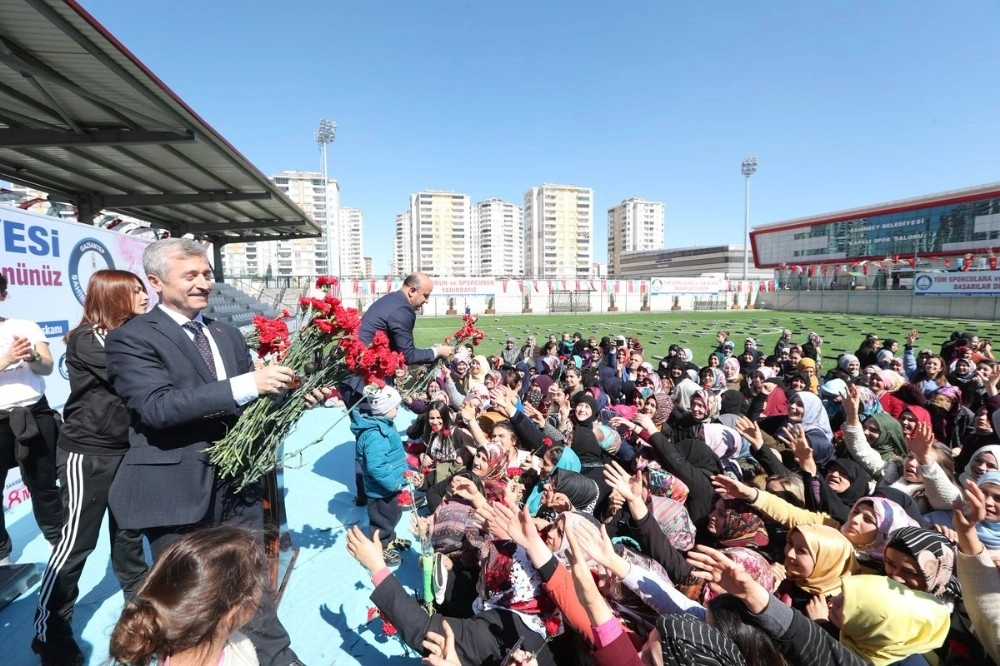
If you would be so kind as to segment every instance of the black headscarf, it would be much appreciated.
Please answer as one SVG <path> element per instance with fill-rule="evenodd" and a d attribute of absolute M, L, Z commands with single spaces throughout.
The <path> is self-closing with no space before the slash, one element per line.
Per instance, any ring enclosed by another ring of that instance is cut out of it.
<path fill-rule="evenodd" d="M 845 521 L 856 501 L 868 494 L 868 488 L 869 476 L 861 466 L 853 460 L 848 458 L 836 458 L 828 463 L 824 468 L 824 477 L 822 481 L 824 488 L 822 505 L 818 509 L 825 510 L 838 520 Z M 842 492 L 838 492 L 829 487 L 826 481 L 825 476 L 835 464 L 850 481 L 849 487 Z"/>
<path fill-rule="evenodd" d="M 555 469 L 552 474 L 555 491 L 566 495 L 576 511 L 592 512 L 598 497 L 599 489 L 597 483 L 584 475 L 564 469 Z"/>
<path fill-rule="evenodd" d="M 707 444 L 704 440 L 698 439 L 685 439 L 674 444 L 678 450 L 691 465 L 709 474 L 721 474 L 723 470 L 720 459 Z"/>
<path fill-rule="evenodd" d="M 582 392 L 573 397 L 571 414 L 574 425 L 572 436 L 572 448 L 586 467 L 588 463 L 603 462 L 605 456 L 604 451 L 601 447 L 594 432 L 593 425 L 595 421 L 599 416 L 597 402 L 595 398 L 587 392 Z M 583 421 L 578 420 L 575 414 L 575 407 L 581 403 L 586 403 L 591 409 L 591 416 Z"/>

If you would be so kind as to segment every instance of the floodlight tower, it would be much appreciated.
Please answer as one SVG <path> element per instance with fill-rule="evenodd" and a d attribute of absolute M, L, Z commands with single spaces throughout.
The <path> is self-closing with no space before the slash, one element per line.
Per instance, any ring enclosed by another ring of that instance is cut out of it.
<path fill-rule="evenodd" d="M 339 217 L 333 217 L 330 207 L 327 150 L 327 145 L 334 142 L 336 138 L 337 123 L 322 117 L 315 135 L 315 139 L 320 145 L 322 155 L 324 190 L 324 197 L 325 221 L 329 231 L 334 235 L 337 255 L 337 277 L 341 278 L 341 245 Z M 331 248 L 328 242 L 328 253 Z M 333 258 L 328 257 L 328 261 Z"/>
<path fill-rule="evenodd" d="M 745 177 L 745 218 L 744 241 L 743 265 L 742 278 L 745 282 L 748 278 L 749 246 L 750 193 L 750 177 L 757 171 L 757 158 L 754 156 L 750 156 L 743 159 L 741 168 L 741 172 Z"/>

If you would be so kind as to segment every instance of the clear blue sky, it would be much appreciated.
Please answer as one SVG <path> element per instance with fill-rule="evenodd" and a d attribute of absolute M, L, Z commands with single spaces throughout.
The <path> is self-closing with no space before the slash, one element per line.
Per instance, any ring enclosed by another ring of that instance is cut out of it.
<path fill-rule="evenodd" d="M 180 0 L 153 3 L 131 0 L 82 0 L 86 8 L 198 112 L 267 175 L 287 169 L 319 170 L 322 162 L 312 137 L 321 116 L 338 122 L 338 137 L 330 152 L 330 175 L 341 181 L 343 204 L 364 209 L 366 250 L 379 274 L 388 270 L 395 213 L 407 208 L 407 195 L 425 188 L 469 192 L 474 202 L 495 196 L 521 203 L 526 189 L 546 181 L 595 188 L 595 259 L 606 259 L 606 209 L 628 196 L 666 202 L 666 247 L 742 242 L 743 215 L 742 157 L 756 154 L 761 166 L 752 181 L 751 225 L 924 194 L 1000 181 L 999 3 L 994 0 L 941 1 L 739 2 L 476 1 Z"/>

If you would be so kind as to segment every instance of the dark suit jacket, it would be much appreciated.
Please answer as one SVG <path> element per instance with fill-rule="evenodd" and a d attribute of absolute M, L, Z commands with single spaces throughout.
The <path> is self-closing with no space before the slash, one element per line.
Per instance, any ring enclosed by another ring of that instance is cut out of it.
<path fill-rule="evenodd" d="M 215 473 L 204 451 L 209 444 L 222 437 L 237 419 L 241 409 L 234 402 L 229 380 L 213 380 L 204 361 L 186 332 L 159 307 L 134 319 L 107 335 L 106 346 L 109 379 L 130 411 L 129 448 L 110 490 L 108 502 L 121 528 L 131 529 L 193 524 L 205 517 L 212 496 Z M 253 367 L 245 342 L 236 329 L 206 318 L 205 323 L 218 348 L 229 378 L 251 371 Z"/>

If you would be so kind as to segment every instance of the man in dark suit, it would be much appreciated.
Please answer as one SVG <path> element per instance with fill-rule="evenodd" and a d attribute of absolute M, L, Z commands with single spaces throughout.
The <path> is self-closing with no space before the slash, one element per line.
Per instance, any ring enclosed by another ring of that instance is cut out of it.
<path fill-rule="evenodd" d="M 416 310 L 426 303 L 433 290 L 433 283 L 429 275 L 416 271 L 405 278 L 399 290 L 391 292 L 375 301 L 364 313 L 358 333 L 359 340 L 369 346 L 373 342 L 375 334 L 380 331 L 386 334 L 392 350 L 403 354 L 407 366 L 432 363 L 437 357 L 448 358 L 453 355 L 454 350 L 450 345 L 440 344 L 424 349 L 416 349 L 413 338 L 413 330 L 416 318 Z M 364 393 L 364 383 L 359 376 L 353 376 L 337 387 L 347 408 L 357 404 L 359 410 L 366 411 L 370 409 L 366 403 L 360 402 Z M 355 479 L 358 491 L 355 503 L 360 507 L 367 504 L 360 465 L 356 464 Z M 321 392 L 323 397 L 329 397 L 330 391 L 326 389 Z M 385 378 L 391 384 L 392 378 Z"/>
<path fill-rule="evenodd" d="M 172 541 L 197 528 L 226 524 L 244 527 L 263 535 L 262 489 L 260 482 L 236 494 L 227 481 L 219 477 L 204 450 L 236 422 L 242 406 L 262 395 L 280 392 L 295 375 L 289 368 L 271 364 L 255 371 L 246 345 L 238 330 L 201 316 L 213 284 L 213 272 L 201 245 L 188 239 L 167 239 L 148 246 L 142 260 L 149 282 L 159 296 L 160 304 L 148 314 L 137 316 L 108 335 L 106 345 L 109 379 L 131 412 L 130 446 L 109 492 L 109 504 L 121 528 L 141 530 L 148 539 L 154 558 Z M 283 666 L 298 663 L 286 631 L 278 620 L 272 600 L 267 600 L 244 630 L 257 649 L 260 663 Z"/>

